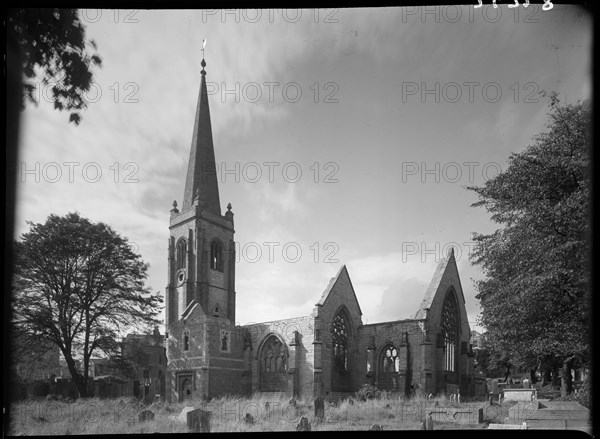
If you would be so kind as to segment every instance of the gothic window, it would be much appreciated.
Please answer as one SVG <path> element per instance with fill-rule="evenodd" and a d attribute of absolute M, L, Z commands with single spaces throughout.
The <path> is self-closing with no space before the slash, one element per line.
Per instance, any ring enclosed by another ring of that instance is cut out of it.
<path fill-rule="evenodd" d="M 225 352 L 229 352 L 230 348 L 229 343 L 229 332 L 225 330 L 221 330 L 221 341 L 220 350 Z"/>
<path fill-rule="evenodd" d="M 176 246 L 176 269 L 178 270 L 184 268 L 186 268 L 187 246 L 186 240 L 184 238 L 180 238 Z"/>
<path fill-rule="evenodd" d="M 185 351 L 189 351 L 190 347 L 190 340 L 189 331 L 185 330 L 183 334 L 183 350 Z"/>
<path fill-rule="evenodd" d="M 443 337 L 444 351 L 444 370 L 453 372 L 455 371 L 456 361 L 456 352 L 458 341 L 458 312 L 455 297 L 453 292 L 449 292 L 446 296 L 442 309 L 441 324 L 441 336 Z"/>
<path fill-rule="evenodd" d="M 348 371 L 348 338 L 347 325 L 345 320 L 341 313 L 338 313 L 336 317 L 334 318 L 332 326 L 332 337 L 333 359 L 334 370 L 340 372 L 344 372 Z"/>
<path fill-rule="evenodd" d="M 275 336 L 271 335 L 264 342 L 259 355 L 260 373 L 260 389 L 263 391 L 283 391 L 287 390 L 287 351 L 284 344 Z"/>
<path fill-rule="evenodd" d="M 398 350 L 394 346 L 390 345 L 384 352 L 383 365 L 383 369 L 384 373 L 396 373 L 400 371 L 400 361 L 398 355 Z"/>
<path fill-rule="evenodd" d="M 210 265 L 211 269 L 218 271 L 223 272 L 223 247 L 221 243 L 214 239 L 211 243 L 211 252 Z"/>

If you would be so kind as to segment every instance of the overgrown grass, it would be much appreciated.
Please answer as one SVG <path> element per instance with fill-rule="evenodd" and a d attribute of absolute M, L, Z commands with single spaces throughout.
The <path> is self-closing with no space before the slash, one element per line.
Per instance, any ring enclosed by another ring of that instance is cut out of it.
<path fill-rule="evenodd" d="M 214 399 L 207 403 L 199 400 L 192 400 L 181 403 L 156 402 L 147 406 L 132 398 L 114 399 L 100 399 L 94 398 L 67 403 L 60 401 L 32 400 L 11 404 L 10 411 L 8 435 L 51 435 L 96 434 L 184 433 L 188 431 L 185 420 L 181 421 L 176 418 L 185 407 L 203 408 L 211 412 L 211 432 L 294 431 L 302 417 L 308 418 L 312 431 L 341 430 L 367 430 L 374 424 L 380 424 L 386 430 L 419 430 L 427 412 L 444 408 L 484 407 L 483 402 L 451 402 L 445 396 L 429 399 L 422 397 L 407 399 L 383 391 L 379 398 L 362 401 L 347 399 L 336 402 L 325 402 L 325 416 L 323 420 L 316 419 L 313 401 L 297 401 L 295 405 L 289 403 L 289 396 L 261 393 L 249 398 L 226 396 Z M 485 428 L 485 424 L 468 425 L 444 422 L 437 422 L 434 429 L 448 429 Z M 144 410 L 150 410 L 155 414 L 154 421 L 139 422 L 139 414 Z"/>

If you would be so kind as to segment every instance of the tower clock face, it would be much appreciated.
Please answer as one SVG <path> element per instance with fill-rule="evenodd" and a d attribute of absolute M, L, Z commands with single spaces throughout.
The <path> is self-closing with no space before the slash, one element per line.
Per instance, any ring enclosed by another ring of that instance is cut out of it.
<path fill-rule="evenodd" d="M 185 269 L 181 269 L 177 272 L 176 277 L 176 281 L 178 286 L 184 283 L 186 279 L 186 271 Z"/>

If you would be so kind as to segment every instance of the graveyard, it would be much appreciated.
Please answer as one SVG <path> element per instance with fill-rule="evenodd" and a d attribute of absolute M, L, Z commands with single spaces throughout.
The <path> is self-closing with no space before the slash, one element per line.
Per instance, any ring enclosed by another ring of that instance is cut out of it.
<path fill-rule="evenodd" d="M 527 402 L 510 400 L 491 394 L 488 398 L 462 399 L 457 395 L 400 397 L 396 394 L 383 392 L 378 398 L 362 400 L 355 397 L 338 400 L 325 400 L 319 397 L 311 401 L 289 399 L 284 394 L 263 393 L 248 397 L 222 397 L 208 401 L 192 400 L 171 404 L 159 399 L 145 401 L 134 398 L 65 400 L 59 397 L 22 401 L 11 406 L 9 435 L 127 434 L 217 432 L 298 431 L 381 430 L 475 430 L 498 429 L 566 429 L 590 432 L 589 410 L 574 401 L 550 401 L 542 399 Z"/>

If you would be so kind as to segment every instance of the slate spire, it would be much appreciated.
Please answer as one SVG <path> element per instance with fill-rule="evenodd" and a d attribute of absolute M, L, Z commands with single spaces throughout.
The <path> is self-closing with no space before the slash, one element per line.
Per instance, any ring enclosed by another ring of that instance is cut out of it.
<path fill-rule="evenodd" d="M 210 115 L 206 82 L 205 59 L 202 60 L 201 82 L 191 146 L 182 207 L 182 212 L 191 208 L 197 198 L 200 206 L 213 213 L 220 216 L 221 212 L 215 158 L 212 135 Z"/>

